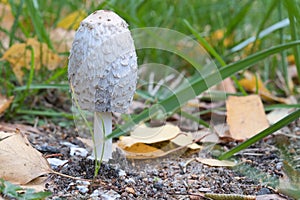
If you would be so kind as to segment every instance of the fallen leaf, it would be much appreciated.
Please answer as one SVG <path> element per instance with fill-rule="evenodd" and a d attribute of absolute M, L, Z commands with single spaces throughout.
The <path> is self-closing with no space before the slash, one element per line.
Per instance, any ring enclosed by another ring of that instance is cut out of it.
<path fill-rule="evenodd" d="M 194 139 L 192 134 L 190 133 L 184 133 L 179 135 L 175 138 L 171 140 L 171 142 L 179 146 L 186 146 L 191 149 L 193 150 L 200 149 L 201 149 L 201 146 L 193 142 Z"/>
<path fill-rule="evenodd" d="M 121 136 L 117 144 L 125 153 L 127 158 L 140 159 L 156 158 L 165 156 L 175 152 L 179 152 L 188 148 L 193 150 L 197 150 L 202 147 L 192 141 L 194 140 L 192 133 L 181 133 L 180 129 L 176 126 L 171 124 L 167 124 L 163 126 L 159 127 L 147 127 L 146 125 L 142 124 L 133 131 L 130 136 Z"/>
<path fill-rule="evenodd" d="M 233 41 L 234 35 L 235 34 L 232 34 L 228 36 L 225 38 L 224 38 L 226 31 L 225 29 L 219 29 L 215 31 L 210 34 L 209 38 L 207 38 L 207 41 L 213 46 L 217 46 L 219 42 L 223 40 L 223 43 L 224 47 L 228 47 L 232 45 L 234 40 Z"/>
<path fill-rule="evenodd" d="M 41 43 L 39 42 L 34 38 L 28 38 L 26 42 L 27 43 L 17 43 L 13 45 L 4 53 L 2 58 L 0 60 L 4 60 L 8 61 L 11 65 L 13 71 L 19 83 L 22 83 L 22 79 L 24 75 L 22 68 L 30 69 L 31 67 L 31 47 L 32 49 L 34 54 L 35 70 L 39 70 L 42 66 L 46 66 L 48 70 L 53 70 L 61 66 L 61 58 L 50 50 L 45 43 Z"/>
<path fill-rule="evenodd" d="M 168 153 L 167 153 L 162 150 L 158 149 L 154 151 L 144 152 L 139 152 L 137 151 L 141 149 L 140 148 L 135 151 L 137 152 L 133 152 L 129 151 L 132 150 L 129 148 L 127 152 L 125 149 L 122 149 L 125 154 L 126 158 L 133 159 L 150 159 L 162 157 L 168 155 Z M 144 146 L 148 146 L 151 147 L 151 146 L 143 144 Z M 134 144 L 133 146 L 135 146 Z"/>
<path fill-rule="evenodd" d="M 145 153 L 154 152 L 158 150 L 158 148 L 153 147 L 149 145 L 147 145 L 143 143 L 136 143 L 129 147 L 125 147 L 124 150 L 127 151 L 134 153 Z"/>
<path fill-rule="evenodd" d="M 57 27 L 63 28 L 69 30 L 69 29 L 73 29 L 76 30 L 79 26 L 81 21 L 85 18 L 87 14 L 82 10 L 78 10 L 76 11 L 71 13 L 64 18 L 58 22 Z"/>
<path fill-rule="evenodd" d="M 216 167 L 233 167 L 237 164 L 233 162 L 232 161 L 224 160 L 211 159 L 203 158 L 196 158 L 197 161 L 209 166 Z"/>
<path fill-rule="evenodd" d="M 289 55 L 288 54 L 287 59 L 288 63 L 291 65 L 295 64 L 295 58 L 293 54 Z"/>
<path fill-rule="evenodd" d="M 45 189 L 45 184 L 48 178 L 49 177 L 38 177 L 34 179 L 26 184 L 22 185 L 21 184 L 22 188 L 28 189 L 32 189 L 36 191 L 37 192 L 44 191 Z"/>
<path fill-rule="evenodd" d="M 243 96 L 239 97 L 235 96 L 229 96 L 229 97 L 226 103 L 227 113 L 227 122 L 229 126 L 229 129 L 231 137 L 236 140 L 244 140 L 249 138 L 253 136 L 263 130 L 269 126 L 260 97 L 257 95 L 251 95 L 247 96 Z"/>
<path fill-rule="evenodd" d="M 6 111 L 8 109 L 14 98 L 13 96 L 12 96 L 8 98 L 4 96 L 3 97 L 0 93 L 0 115 Z"/>
<path fill-rule="evenodd" d="M 280 109 L 275 109 L 271 111 L 271 112 L 267 114 L 267 118 L 270 125 L 271 123 L 271 125 L 277 122 L 282 119 L 288 115 L 295 110 L 292 108 L 288 109 L 280 108 L 282 109 L 278 108 Z"/>
<path fill-rule="evenodd" d="M 274 102 L 288 103 L 288 101 L 287 99 L 274 96 L 271 92 L 267 89 L 258 74 L 256 77 L 252 72 L 246 71 L 244 74 L 245 78 L 241 79 L 239 82 L 243 87 L 246 90 L 254 93 L 257 89 L 258 91 L 258 93 L 264 101 L 270 102 Z"/>
<path fill-rule="evenodd" d="M 206 143 L 204 142 L 209 143 L 219 143 L 219 137 L 214 130 L 213 132 L 208 128 L 204 128 L 198 131 L 190 133 L 193 135 L 193 139 L 195 140 L 199 140 L 197 139 L 201 138 L 201 142 Z"/>
<path fill-rule="evenodd" d="M 5 179 L 3 180 L 9 181 L 16 184 L 26 184 L 38 177 L 45 174 L 51 173 L 52 171 L 48 164 L 46 160 L 42 155 L 42 154 L 32 147 L 26 137 L 19 132 L 0 132 L 0 138 L 7 137 L 8 138 L 0 142 L 0 178 Z"/>
<path fill-rule="evenodd" d="M 15 129 L 18 129 L 23 132 L 27 133 L 28 132 L 36 133 L 37 134 L 41 134 L 41 133 L 38 128 L 27 125 L 21 124 L 12 124 L 8 123 L 0 122 L 0 131 L 9 132 L 13 132 L 17 130 Z"/>
<path fill-rule="evenodd" d="M 118 139 L 120 139 L 121 146 L 125 147 L 129 147 L 136 143 L 140 143 L 151 144 L 159 142 L 166 141 L 173 139 L 180 134 L 180 129 L 176 126 L 171 124 L 167 124 L 163 126 L 159 127 L 148 127 L 144 124 L 137 126 L 131 134 L 130 136 L 122 136 Z"/>

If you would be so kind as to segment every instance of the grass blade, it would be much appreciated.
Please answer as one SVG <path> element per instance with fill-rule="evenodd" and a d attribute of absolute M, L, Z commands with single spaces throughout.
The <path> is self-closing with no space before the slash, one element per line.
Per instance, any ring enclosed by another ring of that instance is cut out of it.
<path fill-rule="evenodd" d="M 27 0 L 26 1 L 26 7 L 29 15 L 31 19 L 37 35 L 39 40 L 42 42 L 45 42 L 48 46 L 49 48 L 53 49 L 53 47 L 50 39 L 45 28 L 42 16 L 41 15 L 40 11 L 38 8 L 38 6 L 37 1 Z"/>
<path fill-rule="evenodd" d="M 266 129 L 237 146 L 227 152 L 223 154 L 218 158 L 221 160 L 227 159 L 229 158 L 236 153 L 246 148 L 260 140 L 287 125 L 300 117 L 300 109 L 298 109 L 298 110 L 292 113 Z"/>
<path fill-rule="evenodd" d="M 258 62 L 269 56 L 280 52 L 284 50 L 295 46 L 300 44 L 300 41 L 295 41 L 293 42 L 276 46 L 260 52 L 254 54 L 244 59 L 221 68 L 219 72 L 215 72 L 211 74 L 206 77 L 199 77 L 189 84 L 190 85 L 165 99 L 150 108 L 145 110 L 133 118 L 125 124 L 119 127 L 112 132 L 107 138 L 117 137 L 125 133 L 135 125 L 147 120 L 151 117 L 155 115 L 160 111 L 162 111 L 168 115 L 173 112 L 189 100 L 200 94 L 212 86 L 220 82 L 219 78 L 220 74 L 223 80 L 228 77 L 233 75 L 239 71 L 246 69 Z M 189 92 L 191 88 L 192 86 L 194 93 Z"/>
<path fill-rule="evenodd" d="M 27 90 L 38 89 L 56 89 L 67 90 L 69 89 L 69 85 L 67 84 L 33 84 L 35 85 L 30 85 L 27 89 L 27 86 L 23 86 L 17 87 L 13 90 L 16 91 L 21 91 L 25 90 L 29 89 Z"/>
<path fill-rule="evenodd" d="M 64 117 L 68 119 L 74 119 L 73 114 L 71 114 L 64 112 L 49 111 L 35 110 L 19 110 L 15 113 L 19 114 L 32 115 L 52 117 Z"/>
<path fill-rule="evenodd" d="M 296 41 L 298 38 L 298 34 L 296 30 L 296 24 L 300 19 L 299 14 L 299 10 L 295 1 L 291 0 L 286 0 L 288 1 L 284 1 L 284 3 L 287 9 L 290 22 L 291 37 L 293 41 Z M 298 74 L 298 78 L 300 81 L 300 48 L 297 46 L 296 45 L 293 49 L 294 52 L 295 62 Z M 297 16 L 297 20 L 296 18 Z"/>
<path fill-rule="evenodd" d="M 192 33 L 198 40 L 203 47 L 214 57 L 215 57 L 217 61 L 221 64 L 222 67 L 226 66 L 226 64 L 225 62 L 222 58 L 208 42 L 190 25 L 188 21 L 184 20 L 184 22 Z M 239 83 L 236 77 L 234 76 L 232 76 L 232 79 L 237 86 L 240 91 L 241 91 L 246 97 L 247 93 L 244 89 Z"/>

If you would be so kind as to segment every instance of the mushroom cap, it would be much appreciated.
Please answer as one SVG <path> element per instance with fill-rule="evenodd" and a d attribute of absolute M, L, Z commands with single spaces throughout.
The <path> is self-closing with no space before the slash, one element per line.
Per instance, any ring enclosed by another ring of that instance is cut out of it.
<path fill-rule="evenodd" d="M 129 106 L 131 102 L 136 88 L 137 76 L 137 58 L 133 41 L 127 23 L 120 17 L 112 11 L 102 10 L 97 10 L 82 21 L 76 33 L 69 56 L 68 73 L 69 82 L 74 91 L 73 98 L 73 102 L 76 99 L 81 109 L 95 112 L 117 112 L 122 113 L 127 112 Z"/>

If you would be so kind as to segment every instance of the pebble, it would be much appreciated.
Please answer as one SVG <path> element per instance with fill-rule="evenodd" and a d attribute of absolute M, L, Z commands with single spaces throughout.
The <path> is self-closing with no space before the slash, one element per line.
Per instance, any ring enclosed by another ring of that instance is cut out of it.
<path fill-rule="evenodd" d="M 276 168 L 277 170 L 281 170 L 283 165 L 282 162 L 280 162 L 276 164 Z"/>
<path fill-rule="evenodd" d="M 128 184 L 136 184 L 135 180 L 132 178 L 128 178 L 124 180 L 126 181 L 125 182 Z"/>
<path fill-rule="evenodd" d="M 36 145 L 35 148 L 40 151 L 43 152 L 54 153 L 52 154 L 57 153 L 61 152 L 60 151 L 58 148 L 51 146 L 50 146 L 47 144 L 42 144 L 44 145 L 39 146 L 41 145 Z"/>
<path fill-rule="evenodd" d="M 89 190 L 89 188 L 88 188 L 90 184 L 91 183 L 87 181 L 77 180 L 76 183 L 77 184 L 76 187 L 82 195 L 83 194 L 84 194 L 88 192 Z"/>
<path fill-rule="evenodd" d="M 120 169 L 118 174 L 120 177 L 125 176 L 126 176 L 126 172 L 124 170 Z"/>
<path fill-rule="evenodd" d="M 88 192 L 89 190 L 87 186 L 83 185 L 77 185 L 76 187 L 82 195 L 83 194 L 84 194 Z"/>
<path fill-rule="evenodd" d="M 131 187 L 126 187 L 125 190 L 126 192 L 131 194 L 135 194 L 135 190 Z"/>
<path fill-rule="evenodd" d="M 71 146 L 70 149 L 70 155 L 73 156 L 77 156 L 86 157 L 88 155 L 88 151 L 85 149 L 84 148 Z"/>
<path fill-rule="evenodd" d="M 49 163 L 52 168 L 56 168 L 65 164 L 69 161 L 67 160 L 63 160 L 56 158 L 47 158 L 48 163 Z"/>

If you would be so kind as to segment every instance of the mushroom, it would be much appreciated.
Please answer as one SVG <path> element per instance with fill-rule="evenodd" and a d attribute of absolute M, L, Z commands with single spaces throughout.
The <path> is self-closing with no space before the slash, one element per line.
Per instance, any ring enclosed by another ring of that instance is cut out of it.
<path fill-rule="evenodd" d="M 93 137 L 94 145 L 93 157 L 99 160 L 108 161 L 112 156 L 112 139 L 105 140 L 105 136 L 112 132 L 112 112 L 116 112 L 123 113 L 127 112 L 129 106 L 133 98 L 135 92 L 137 79 L 137 58 L 133 41 L 127 23 L 120 17 L 112 11 L 103 10 L 99 10 L 94 12 L 82 21 L 76 33 L 70 52 L 68 68 L 68 77 L 70 86 L 72 89 L 73 103 L 75 100 L 80 110 L 86 110 L 94 112 L 94 133 Z"/>

